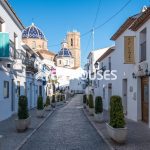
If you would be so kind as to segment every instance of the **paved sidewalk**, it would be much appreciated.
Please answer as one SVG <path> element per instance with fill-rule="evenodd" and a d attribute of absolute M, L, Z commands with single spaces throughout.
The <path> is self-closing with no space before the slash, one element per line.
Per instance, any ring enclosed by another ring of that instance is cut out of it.
<path fill-rule="evenodd" d="M 103 135 L 104 139 L 110 144 L 113 149 L 118 150 L 150 150 L 150 130 L 146 124 L 142 122 L 135 122 L 128 119 L 126 119 L 128 129 L 128 133 L 127 140 L 125 144 L 118 144 L 109 138 L 106 128 L 106 122 L 108 122 L 108 112 L 105 111 L 104 114 L 104 121 L 102 123 L 98 123 L 94 121 L 94 117 L 88 115 L 88 111 L 86 110 L 84 110 L 85 113 L 89 119 L 98 131 L 99 132 Z"/>
<path fill-rule="evenodd" d="M 88 119 L 86 117 L 83 111 L 82 103 L 81 99 L 81 95 L 76 95 L 66 106 L 59 109 L 53 113 L 51 117 L 48 118 L 48 119 L 37 131 L 27 142 L 22 148 L 21 150 L 109 150 L 108 146 L 99 135 L 97 132 L 90 123 Z"/>
<path fill-rule="evenodd" d="M 4 136 L 3 137 L 0 142 L 0 150 L 15 150 L 28 138 L 40 125 L 41 124 L 45 121 L 46 121 L 47 117 L 51 115 L 52 114 L 54 110 L 52 111 L 45 111 L 44 116 L 43 118 L 37 118 L 36 113 L 36 109 L 33 109 L 29 111 L 29 113 L 31 117 L 31 124 L 28 130 L 25 131 L 27 132 L 19 133 L 17 132 L 15 126 L 15 120 L 17 117 L 18 116 L 14 115 L 6 120 L 0 122 L 0 135 Z M 57 109 L 63 106 L 64 105 L 58 105 L 56 109 Z"/>

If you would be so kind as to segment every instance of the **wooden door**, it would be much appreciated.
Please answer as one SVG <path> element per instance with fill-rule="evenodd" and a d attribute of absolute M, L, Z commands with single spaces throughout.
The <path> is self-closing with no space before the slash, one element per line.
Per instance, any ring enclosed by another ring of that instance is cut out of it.
<path fill-rule="evenodd" d="M 147 78 L 142 78 L 141 81 L 141 94 L 142 108 L 142 121 L 146 122 L 147 124 L 149 120 L 149 87 L 148 78 L 146 77 Z"/>
<path fill-rule="evenodd" d="M 124 114 L 127 115 L 127 93 L 128 95 L 127 90 L 127 79 L 123 79 L 123 104 Z"/>

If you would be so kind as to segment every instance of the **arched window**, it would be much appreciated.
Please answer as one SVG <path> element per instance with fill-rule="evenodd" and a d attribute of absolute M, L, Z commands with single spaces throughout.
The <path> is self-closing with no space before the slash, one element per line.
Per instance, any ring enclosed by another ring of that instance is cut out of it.
<path fill-rule="evenodd" d="M 36 47 L 36 42 L 34 41 L 32 41 L 32 48 L 35 49 Z"/>
<path fill-rule="evenodd" d="M 71 46 L 73 46 L 73 39 L 71 37 Z"/>

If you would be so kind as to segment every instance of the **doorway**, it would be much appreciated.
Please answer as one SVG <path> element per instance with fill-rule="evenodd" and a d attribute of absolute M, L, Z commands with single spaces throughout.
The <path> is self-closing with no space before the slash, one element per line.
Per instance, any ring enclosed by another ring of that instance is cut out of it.
<path fill-rule="evenodd" d="M 112 83 L 109 83 L 108 86 L 108 111 L 110 107 L 110 99 L 112 95 Z"/>
<path fill-rule="evenodd" d="M 14 90 L 15 88 L 14 85 L 15 87 L 14 83 L 14 79 L 12 79 L 11 82 L 11 111 L 14 112 L 15 110 L 15 94 L 14 96 L 15 91 Z"/>
<path fill-rule="evenodd" d="M 31 106 L 29 106 L 31 110 L 32 106 L 32 83 L 30 83 L 30 102 L 29 100 L 30 104 L 29 105 Z"/>
<path fill-rule="evenodd" d="M 141 103 L 142 109 L 141 107 L 142 113 L 142 121 L 148 123 L 149 119 L 148 120 L 149 116 L 149 81 L 148 77 L 143 77 L 145 78 L 141 78 Z"/>
<path fill-rule="evenodd" d="M 127 79 L 123 79 L 123 89 L 122 87 L 123 91 L 122 90 L 123 93 L 123 104 L 124 114 L 127 115 Z"/>

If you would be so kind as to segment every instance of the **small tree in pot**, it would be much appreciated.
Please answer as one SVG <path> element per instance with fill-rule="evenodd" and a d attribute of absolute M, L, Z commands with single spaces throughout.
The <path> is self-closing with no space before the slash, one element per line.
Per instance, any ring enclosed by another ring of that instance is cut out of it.
<path fill-rule="evenodd" d="M 48 96 L 47 96 L 45 105 L 45 109 L 46 111 L 50 111 L 51 109 L 50 101 L 50 97 Z"/>
<path fill-rule="evenodd" d="M 60 101 L 65 101 L 65 96 L 66 95 L 62 94 L 61 95 Z"/>
<path fill-rule="evenodd" d="M 122 100 L 120 96 L 112 96 L 110 100 L 110 120 L 109 124 L 105 124 L 107 125 L 107 129 L 109 134 L 112 139 L 119 143 L 124 143 L 126 139 L 127 135 L 127 128 L 125 126 L 125 122 L 124 115 L 123 111 Z"/>
<path fill-rule="evenodd" d="M 61 98 L 60 94 L 58 94 L 57 97 L 57 102 L 60 102 Z"/>
<path fill-rule="evenodd" d="M 54 109 L 55 107 L 55 95 L 52 95 L 52 104 L 51 104 Z"/>
<path fill-rule="evenodd" d="M 37 117 L 41 117 L 39 118 L 44 117 L 44 109 L 43 100 L 42 96 L 39 96 L 37 102 Z"/>
<path fill-rule="evenodd" d="M 90 93 L 88 102 L 89 104 L 89 113 L 90 115 L 94 115 L 94 108 L 93 95 L 91 94 Z"/>
<path fill-rule="evenodd" d="M 89 110 L 89 98 L 86 94 L 86 100 L 87 98 L 86 103 L 86 109 Z"/>
<path fill-rule="evenodd" d="M 99 122 L 100 120 L 100 123 L 103 119 L 103 106 L 102 97 L 101 96 L 97 96 L 95 99 L 95 113 L 94 114 L 95 120 Z"/>
<path fill-rule="evenodd" d="M 29 127 L 30 123 L 30 118 L 28 112 L 28 101 L 26 96 L 21 96 L 19 97 L 18 106 L 18 119 L 16 119 L 16 128 L 18 132 L 22 132 L 24 131 Z"/>
<path fill-rule="evenodd" d="M 87 98 L 85 94 L 83 96 L 83 102 L 84 108 L 86 108 Z"/>

